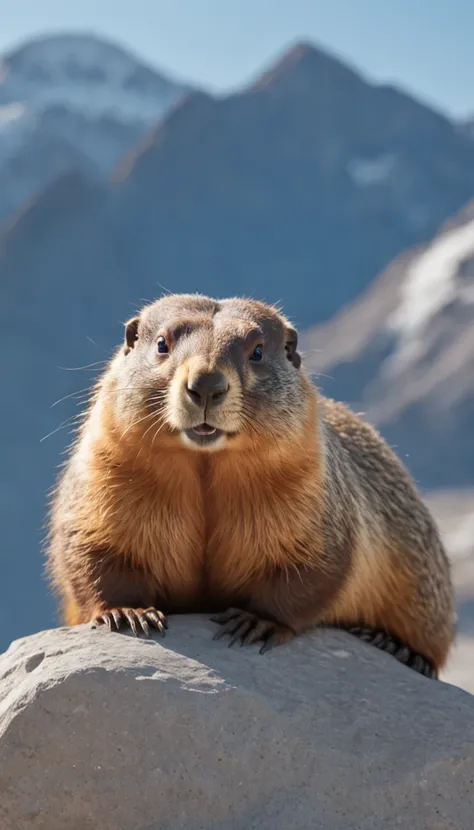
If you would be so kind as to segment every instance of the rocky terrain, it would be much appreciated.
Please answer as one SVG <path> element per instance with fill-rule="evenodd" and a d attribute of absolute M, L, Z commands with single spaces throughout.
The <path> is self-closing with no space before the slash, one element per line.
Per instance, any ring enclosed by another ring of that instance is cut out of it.
<path fill-rule="evenodd" d="M 226 830 L 279 830 L 323 827 L 327 830 L 394 830 L 401 827 L 419 830 L 469 830 L 472 826 L 474 758 L 474 698 L 459 689 L 422 677 L 384 654 L 342 632 L 318 632 L 260 657 L 255 647 L 228 649 L 223 641 L 212 642 L 213 626 L 200 617 L 171 618 L 167 639 L 159 643 L 79 628 L 44 632 L 14 643 L 0 659 L 0 823 L 2 830 L 60 830 L 64 828 L 120 830 Z"/>

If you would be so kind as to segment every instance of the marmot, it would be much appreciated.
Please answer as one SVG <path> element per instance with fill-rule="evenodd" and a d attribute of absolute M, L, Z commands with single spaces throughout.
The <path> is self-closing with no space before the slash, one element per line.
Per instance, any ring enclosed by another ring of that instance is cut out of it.
<path fill-rule="evenodd" d="M 274 308 L 250 299 L 217 300 L 198 295 L 169 295 L 148 306 L 126 324 L 125 340 L 100 380 L 52 501 L 48 567 L 63 599 L 66 624 L 106 624 L 112 631 L 128 625 L 135 634 L 150 632 L 150 625 L 164 633 L 168 613 L 209 612 L 223 626 L 217 631 L 245 644 L 260 641 L 262 652 L 316 625 L 343 626 L 421 672 L 435 678 L 446 660 L 453 636 L 453 595 L 449 564 L 435 525 L 406 470 L 376 431 L 343 405 L 320 396 L 301 364 L 295 328 Z"/>

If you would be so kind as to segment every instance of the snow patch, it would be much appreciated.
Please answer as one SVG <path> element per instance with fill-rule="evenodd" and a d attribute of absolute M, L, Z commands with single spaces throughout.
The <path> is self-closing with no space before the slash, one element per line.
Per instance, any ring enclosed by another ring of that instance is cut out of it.
<path fill-rule="evenodd" d="M 456 529 L 446 535 L 445 539 L 446 545 L 452 557 L 457 560 L 465 559 L 469 559 L 474 552 L 474 513 L 464 517 Z"/>
<path fill-rule="evenodd" d="M 37 90 L 34 96 L 30 93 L 28 97 L 34 99 L 34 106 L 35 110 L 58 106 L 66 106 L 71 111 L 83 114 L 89 118 L 113 117 L 125 123 L 129 122 L 150 123 L 159 117 L 173 101 L 173 95 L 159 97 L 148 94 L 138 94 L 104 83 L 89 86 L 78 83 L 58 83 L 53 86 Z"/>
<path fill-rule="evenodd" d="M 402 339 L 413 339 L 418 337 L 434 315 L 457 296 L 456 275 L 460 265 L 463 261 L 474 255 L 474 219 L 468 223 L 445 234 L 416 259 L 408 269 L 406 278 L 402 287 L 400 305 L 389 321 L 390 327 L 395 330 Z"/>
<path fill-rule="evenodd" d="M 0 131 L 7 128 L 15 122 L 22 118 L 25 112 L 25 108 L 23 104 L 19 102 L 8 104 L 0 107 Z"/>
<path fill-rule="evenodd" d="M 387 376 L 394 376 L 423 355 L 426 347 L 425 331 L 431 320 L 444 308 L 452 302 L 460 299 L 460 294 L 457 275 L 461 263 L 474 255 L 474 219 L 466 224 L 446 233 L 434 242 L 408 267 L 406 277 L 402 286 L 400 302 L 396 310 L 388 320 L 387 326 L 398 338 L 398 346 L 386 363 L 385 369 Z M 464 295 L 463 302 L 471 302 L 472 293 L 470 286 Z"/>
<path fill-rule="evenodd" d="M 386 154 L 372 159 L 355 158 L 348 163 L 347 168 L 349 174 L 356 185 L 363 187 L 371 186 L 383 183 L 389 178 L 395 166 L 395 159 L 393 155 Z"/>

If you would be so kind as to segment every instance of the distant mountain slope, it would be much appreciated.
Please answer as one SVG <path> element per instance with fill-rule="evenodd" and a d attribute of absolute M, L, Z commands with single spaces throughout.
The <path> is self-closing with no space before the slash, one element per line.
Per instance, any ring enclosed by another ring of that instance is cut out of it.
<path fill-rule="evenodd" d="M 123 161 L 103 195 L 99 214 L 96 203 L 82 206 L 81 249 L 90 239 L 96 252 L 87 264 L 92 279 L 128 281 L 132 272 L 140 294 L 155 294 L 160 282 L 172 290 L 198 289 L 211 293 L 242 292 L 284 302 L 300 327 L 329 318 L 345 303 L 355 299 L 392 257 L 409 245 L 429 238 L 441 221 L 463 205 L 474 194 L 474 145 L 450 121 L 393 88 L 374 86 L 335 59 L 308 45 L 299 45 L 246 91 L 220 100 L 198 93 L 186 97 Z M 38 239 L 18 230 L 22 250 L 29 249 L 33 272 L 45 246 L 58 246 L 54 267 L 77 280 L 79 276 L 54 228 L 59 220 L 72 251 L 77 243 L 77 208 L 72 197 L 59 216 L 48 212 L 49 195 L 36 203 L 34 211 L 43 213 L 47 236 Z M 20 270 L 13 257 L 0 263 L 26 285 L 33 275 L 23 256 Z"/>
<path fill-rule="evenodd" d="M 115 45 L 89 34 L 80 35 L 61 34 L 34 38 L 0 58 L 0 220 L 49 183 L 60 173 L 70 168 L 76 168 L 89 175 L 102 175 L 110 170 L 127 150 L 134 145 L 154 121 L 163 115 L 187 91 L 184 87 L 170 81 Z"/>
<path fill-rule="evenodd" d="M 328 394 L 344 399 L 361 408 L 407 459 L 412 471 L 425 486 L 472 485 L 474 478 L 474 201 L 445 224 L 429 244 L 405 253 L 395 260 L 355 303 L 343 310 L 325 325 L 318 326 L 306 334 L 307 363 L 314 372 L 321 375 L 320 383 Z"/>

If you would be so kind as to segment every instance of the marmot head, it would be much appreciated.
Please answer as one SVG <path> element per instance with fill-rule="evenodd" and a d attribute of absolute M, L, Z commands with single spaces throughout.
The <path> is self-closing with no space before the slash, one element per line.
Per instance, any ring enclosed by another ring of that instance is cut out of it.
<path fill-rule="evenodd" d="M 197 295 L 169 295 L 144 308 L 140 314 L 126 324 L 125 343 L 113 365 L 111 378 L 120 419 L 141 440 L 147 435 L 159 444 L 158 433 L 192 450 L 211 451 L 235 448 L 252 448 L 263 435 L 277 442 L 301 425 L 306 411 L 296 331 L 276 309 L 256 301 L 241 299 L 216 300 Z"/>

